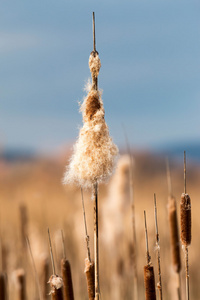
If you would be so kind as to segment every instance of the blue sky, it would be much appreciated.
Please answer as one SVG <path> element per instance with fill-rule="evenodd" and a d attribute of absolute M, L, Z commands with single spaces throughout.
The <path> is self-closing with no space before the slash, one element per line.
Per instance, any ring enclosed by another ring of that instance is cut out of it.
<path fill-rule="evenodd" d="M 0 146 L 12 148 L 26 148 L 51 152 L 61 145 L 72 143 L 76 139 L 82 120 L 78 104 L 84 96 L 84 84 L 90 76 L 88 60 L 92 47 L 92 11 L 96 12 L 97 49 L 100 55 L 102 66 L 99 77 L 99 86 L 102 90 L 107 122 L 114 140 L 119 146 L 124 144 L 123 123 L 126 129 L 131 144 L 138 148 L 156 148 L 175 143 L 200 141 L 200 120 L 199 116 L 200 104 L 200 1 L 148 1 L 81 1 L 37 0 L 30 2 L 11 0 L 0 2 Z"/>

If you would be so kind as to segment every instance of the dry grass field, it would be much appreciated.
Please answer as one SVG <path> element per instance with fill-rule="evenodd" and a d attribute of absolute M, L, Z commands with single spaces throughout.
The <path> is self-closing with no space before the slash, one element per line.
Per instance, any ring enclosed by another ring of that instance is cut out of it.
<path fill-rule="evenodd" d="M 87 253 L 80 191 L 77 187 L 69 186 L 63 186 L 61 182 L 67 157 L 57 156 L 46 158 L 36 158 L 32 160 L 8 162 L 2 159 L 0 163 L 0 226 L 1 250 L 0 263 L 1 271 L 7 274 L 9 295 L 9 299 L 17 299 L 16 269 L 24 268 L 26 275 L 26 292 L 28 300 L 39 299 L 35 278 L 25 238 L 26 234 L 29 238 L 41 286 L 44 263 L 49 263 L 49 277 L 52 273 L 49 251 L 47 228 L 49 228 L 51 233 L 57 275 L 61 275 L 60 262 L 62 255 L 62 248 L 61 229 L 63 230 L 65 238 L 66 255 L 71 264 L 75 300 L 88 300 L 86 280 L 84 270 Z M 133 271 L 132 250 L 133 246 L 131 214 L 131 206 L 129 194 L 129 170 L 128 157 L 121 155 L 118 168 L 110 181 L 107 185 L 101 185 L 99 189 L 99 222 L 100 256 L 100 283 L 102 299 L 125 300 L 133 299 Z M 138 273 L 139 299 L 144 299 L 144 289 L 143 268 L 146 263 L 145 252 L 145 241 L 143 213 L 146 209 L 150 252 L 155 271 L 155 277 L 157 282 L 155 243 L 154 205 L 153 196 L 156 192 L 158 215 L 158 225 L 160 237 L 161 265 L 163 288 L 163 298 L 176 300 L 176 274 L 172 271 L 167 204 L 168 193 L 165 161 L 164 157 L 147 153 L 134 153 L 134 194 L 137 247 L 137 267 Z M 200 165 L 188 161 L 187 168 L 187 190 L 192 200 L 192 242 L 189 248 L 190 280 L 191 299 L 200 299 L 200 289 L 199 256 L 200 242 L 199 238 L 200 226 L 199 214 L 200 208 L 199 198 L 200 190 Z M 178 214 L 179 219 L 179 211 L 180 197 L 183 191 L 183 165 L 171 159 L 170 163 L 173 192 L 177 200 Z M 93 206 L 89 191 L 85 191 L 84 196 L 87 222 L 90 239 L 91 254 L 93 258 Z M 184 258 L 184 253 L 181 249 L 182 263 L 182 299 L 185 299 Z M 50 295 L 45 298 L 50 300 Z"/>

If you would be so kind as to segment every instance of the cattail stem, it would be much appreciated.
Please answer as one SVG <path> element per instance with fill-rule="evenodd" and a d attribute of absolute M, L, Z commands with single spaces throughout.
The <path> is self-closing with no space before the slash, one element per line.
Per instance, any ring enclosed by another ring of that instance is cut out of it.
<path fill-rule="evenodd" d="M 83 210 L 84 221 L 85 231 L 86 238 L 87 254 L 89 262 L 91 262 L 90 248 L 89 243 L 89 237 L 87 229 L 87 225 L 86 218 L 85 209 L 84 202 L 83 191 L 81 187 L 82 206 Z"/>
<path fill-rule="evenodd" d="M 94 186 L 94 246 L 95 264 L 95 300 L 99 300 L 100 291 L 99 286 L 99 248 L 98 231 L 98 185 L 97 182 Z"/>
<path fill-rule="evenodd" d="M 161 272 L 160 255 L 160 243 L 158 230 L 157 213 L 156 196 L 154 193 L 154 201 L 155 215 L 155 219 L 156 235 L 156 241 L 157 257 L 157 264 L 158 278 L 158 282 L 157 286 L 159 293 L 159 299 L 162 300 L 162 289 Z"/>
<path fill-rule="evenodd" d="M 64 296 L 64 300 L 74 300 L 74 296 L 72 280 L 71 269 L 69 261 L 64 258 L 61 261 L 61 269 L 63 281 L 63 288 Z"/>
<path fill-rule="evenodd" d="M 185 262 L 186 278 L 186 299 L 189 300 L 189 266 L 188 251 L 188 246 L 185 246 Z"/>

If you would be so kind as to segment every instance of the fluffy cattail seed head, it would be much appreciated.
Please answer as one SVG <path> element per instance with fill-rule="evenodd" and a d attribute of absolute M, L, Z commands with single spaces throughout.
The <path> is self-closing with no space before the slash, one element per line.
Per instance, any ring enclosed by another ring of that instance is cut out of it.
<path fill-rule="evenodd" d="M 93 85 L 85 98 L 81 107 L 83 118 L 83 126 L 79 133 L 79 137 L 74 147 L 74 151 L 68 168 L 64 176 L 63 184 L 74 183 L 83 187 L 92 187 L 96 182 L 99 183 L 107 181 L 112 174 L 114 169 L 118 152 L 118 148 L 113 142 L 109 134 L 109 130 L 104 117 L 105 114 L 101 97 L 101 93 L 94 87 L 95 79 L 98 75 L 101 65 L 99 57 L 97 52 L 92 52 L 89 62 L 93 80 Z"/>
<path fill-rule="evenodd" d="M 152 266 L 149 264 L 148 264 L 144 266 L 144 274 L 145 292 L 145 299 L 148 300 L 156 300 L 155 282 L 154 271 L 153 266 Z"/>
<path fill-rule="evenodd" d="M 50 278 L 48 284 L 49 282 L 51 287 L 51 291 L 50 293 L 52 296 L 52 300 L 63 300 L 62 288 L 63 286 L 63 279 L 57 275 L 52 275 Z"/>
<path fill-rule="evenodd" d="M 177 220 L 177 216 L 176 201 L 174 197 L 170 196 L 168 199 L 168 215 L 169 219 L 170 235 L 171 244 L 172 258 L 173 267 L 175 272 L 179 273 L 181 268 L 180 250 L 179 241 L 178 224 Z"/>
<path fill-rule="evenodd" d="M 180 210 L 181 226 L 181 240 L 183 245 L 186 246 L 190 245 L 191 243 L 191 200 L 188 194 L 183 193 L 181 196 Z"/>
<path fill-rule="evenodd" d="M 90 72 L 91 72 L 93 76 L 97 77 L 99 74 L 99 73 L 101 66 L 101 62 L 97 51 L 92 51 L 90 56 L 89 59 L 89 64 Z"/>

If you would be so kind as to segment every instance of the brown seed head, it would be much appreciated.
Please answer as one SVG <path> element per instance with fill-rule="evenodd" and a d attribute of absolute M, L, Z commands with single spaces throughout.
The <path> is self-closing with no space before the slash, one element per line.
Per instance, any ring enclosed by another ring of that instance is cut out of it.
<path fill-rule="evenodd" d="M 62 259 L 61 262 L 61 268 L 63 280 L 64 300 L 74 300 L 74 296 L 72 280 L 71 269 L 69 261 L 65 259 Z"/>
<path fill-rule="evenodd" d="M 179 273 L 181 268 L 180 250 L 179 239 L 178 227 L 177 216 L 176 202 L 175 198 L 170 196 L 168 199 L 168 215 L 169 219 L 170 235 L 171 246 L 172 258 L 173 267 L 175 272 Z"/>
<path fill-rule="evenodd" d="M 85 272 L 87 281 L 87 285 L 88 293 L 89 300 L 93 300 L 95 297 L 95 285 L 94 268 L 94 262 L 92 261 L 90 262 L 87 258 L 85 261 Z"/>
<path fill-rule="evenodd" d="M 145 292 L 145 299 L 148 300 L 156 300 L 155 282 L 154 271 L 153 266 L 152 266 L 149 264 L 148 264 L 144 266 L 144 274 Z"/>
<path fill-rule="evenodd" d="M 191 200 L 188 194 L 183 193 L 181 196 L 180 210 L 181 226 L 181 240 L 183 245 L 186 246 L 190 245 L 191 241 Z"/>

